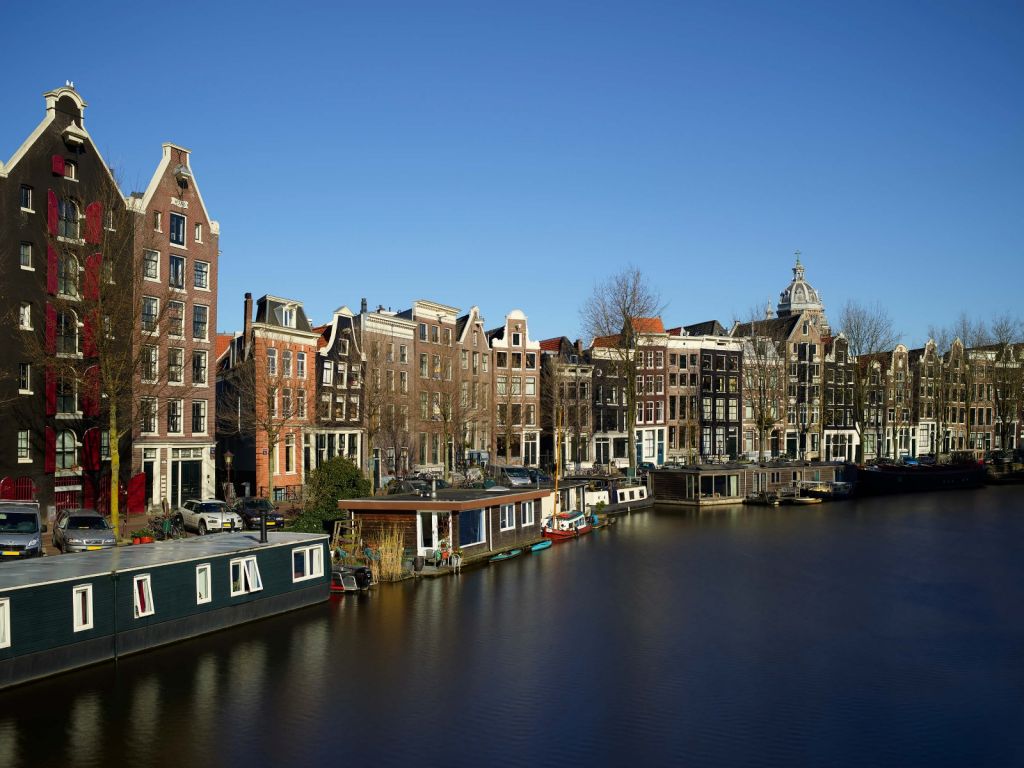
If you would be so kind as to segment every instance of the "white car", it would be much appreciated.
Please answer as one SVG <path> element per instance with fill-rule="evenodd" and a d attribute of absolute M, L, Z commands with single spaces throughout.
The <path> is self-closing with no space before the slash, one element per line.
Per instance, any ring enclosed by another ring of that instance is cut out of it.
<path fill-rule="evenodd" d="M 178 511 L 178 516 L 183 528 L 195 531 L 201 535 L 220 530 L 243 530 L 243 525 L 241 517 L 230 510 L 225 502 L 218 500 L 197 500 L 191 499 L 184 502 Z"/>

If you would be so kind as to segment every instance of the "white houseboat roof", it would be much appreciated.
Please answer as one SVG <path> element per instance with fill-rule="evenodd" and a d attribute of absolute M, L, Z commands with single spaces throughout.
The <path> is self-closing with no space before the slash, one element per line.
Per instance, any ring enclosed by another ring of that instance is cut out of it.
<path fill-rule="evenodd" d="M 108 575 L 113 572 L 125 572 L 205 559 L 212 557 L 244 553 L 283 546 L 309 544 L 327 539 L 326 534 L 313 534 L 276 531 L 269 534 L 267 544 L 260 544 L 258 532 L 240 533 L 219 533 L 205 536 L 148 544 L 116 547 L 97 551 L 52 556 L 0 564 L 0 593 L 38 585 Z"/>

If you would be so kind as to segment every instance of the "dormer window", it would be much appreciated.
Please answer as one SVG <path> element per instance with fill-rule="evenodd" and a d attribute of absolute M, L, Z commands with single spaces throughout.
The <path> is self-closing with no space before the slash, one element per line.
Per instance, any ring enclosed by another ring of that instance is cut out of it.
<path fill-rule="evenodd" d="M 76 181 L 78 180 L 77 169 L 77 164 L 71 161 L 65 161 L 64 166 L 64 179 L 69 180 Z"/>
<path fill-rule="evenodd" d="M 296 327 L 296 311 L 294 305 L 290 306 L 278 306 L 274 311 L 280 325 L 285 327 L 292 328 Z"/>

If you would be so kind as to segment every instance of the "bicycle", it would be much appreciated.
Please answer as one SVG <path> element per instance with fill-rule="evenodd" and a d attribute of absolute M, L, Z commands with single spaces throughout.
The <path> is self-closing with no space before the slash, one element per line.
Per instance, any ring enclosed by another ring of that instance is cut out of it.
<path fill-rule="evenodd" d="M 154 533 L 154 537 L 158 540 L 165 540 L 185 538 L 186 534 L 180 520 L 177 516 L 167 515 L 158 515 L 150 519 L 150 526 Z"/>

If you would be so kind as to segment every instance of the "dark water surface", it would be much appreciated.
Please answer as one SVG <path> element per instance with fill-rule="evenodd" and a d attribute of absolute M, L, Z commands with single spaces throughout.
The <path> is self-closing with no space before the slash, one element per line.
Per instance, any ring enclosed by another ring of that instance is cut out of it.
<path fill-rule="evenodd" d="M 247 765 L 459 766 L 464 765 L 819 766 L 1024 766 L 1024 487 L 996 489 L 777 509 L 741 507 L 699 515 L 666 509 L 632 515 L 610 529 L 547 550 L 451 577 L 388 586 L 262 622 L 0 694 L 0 765 L 164 766 Z"/>

